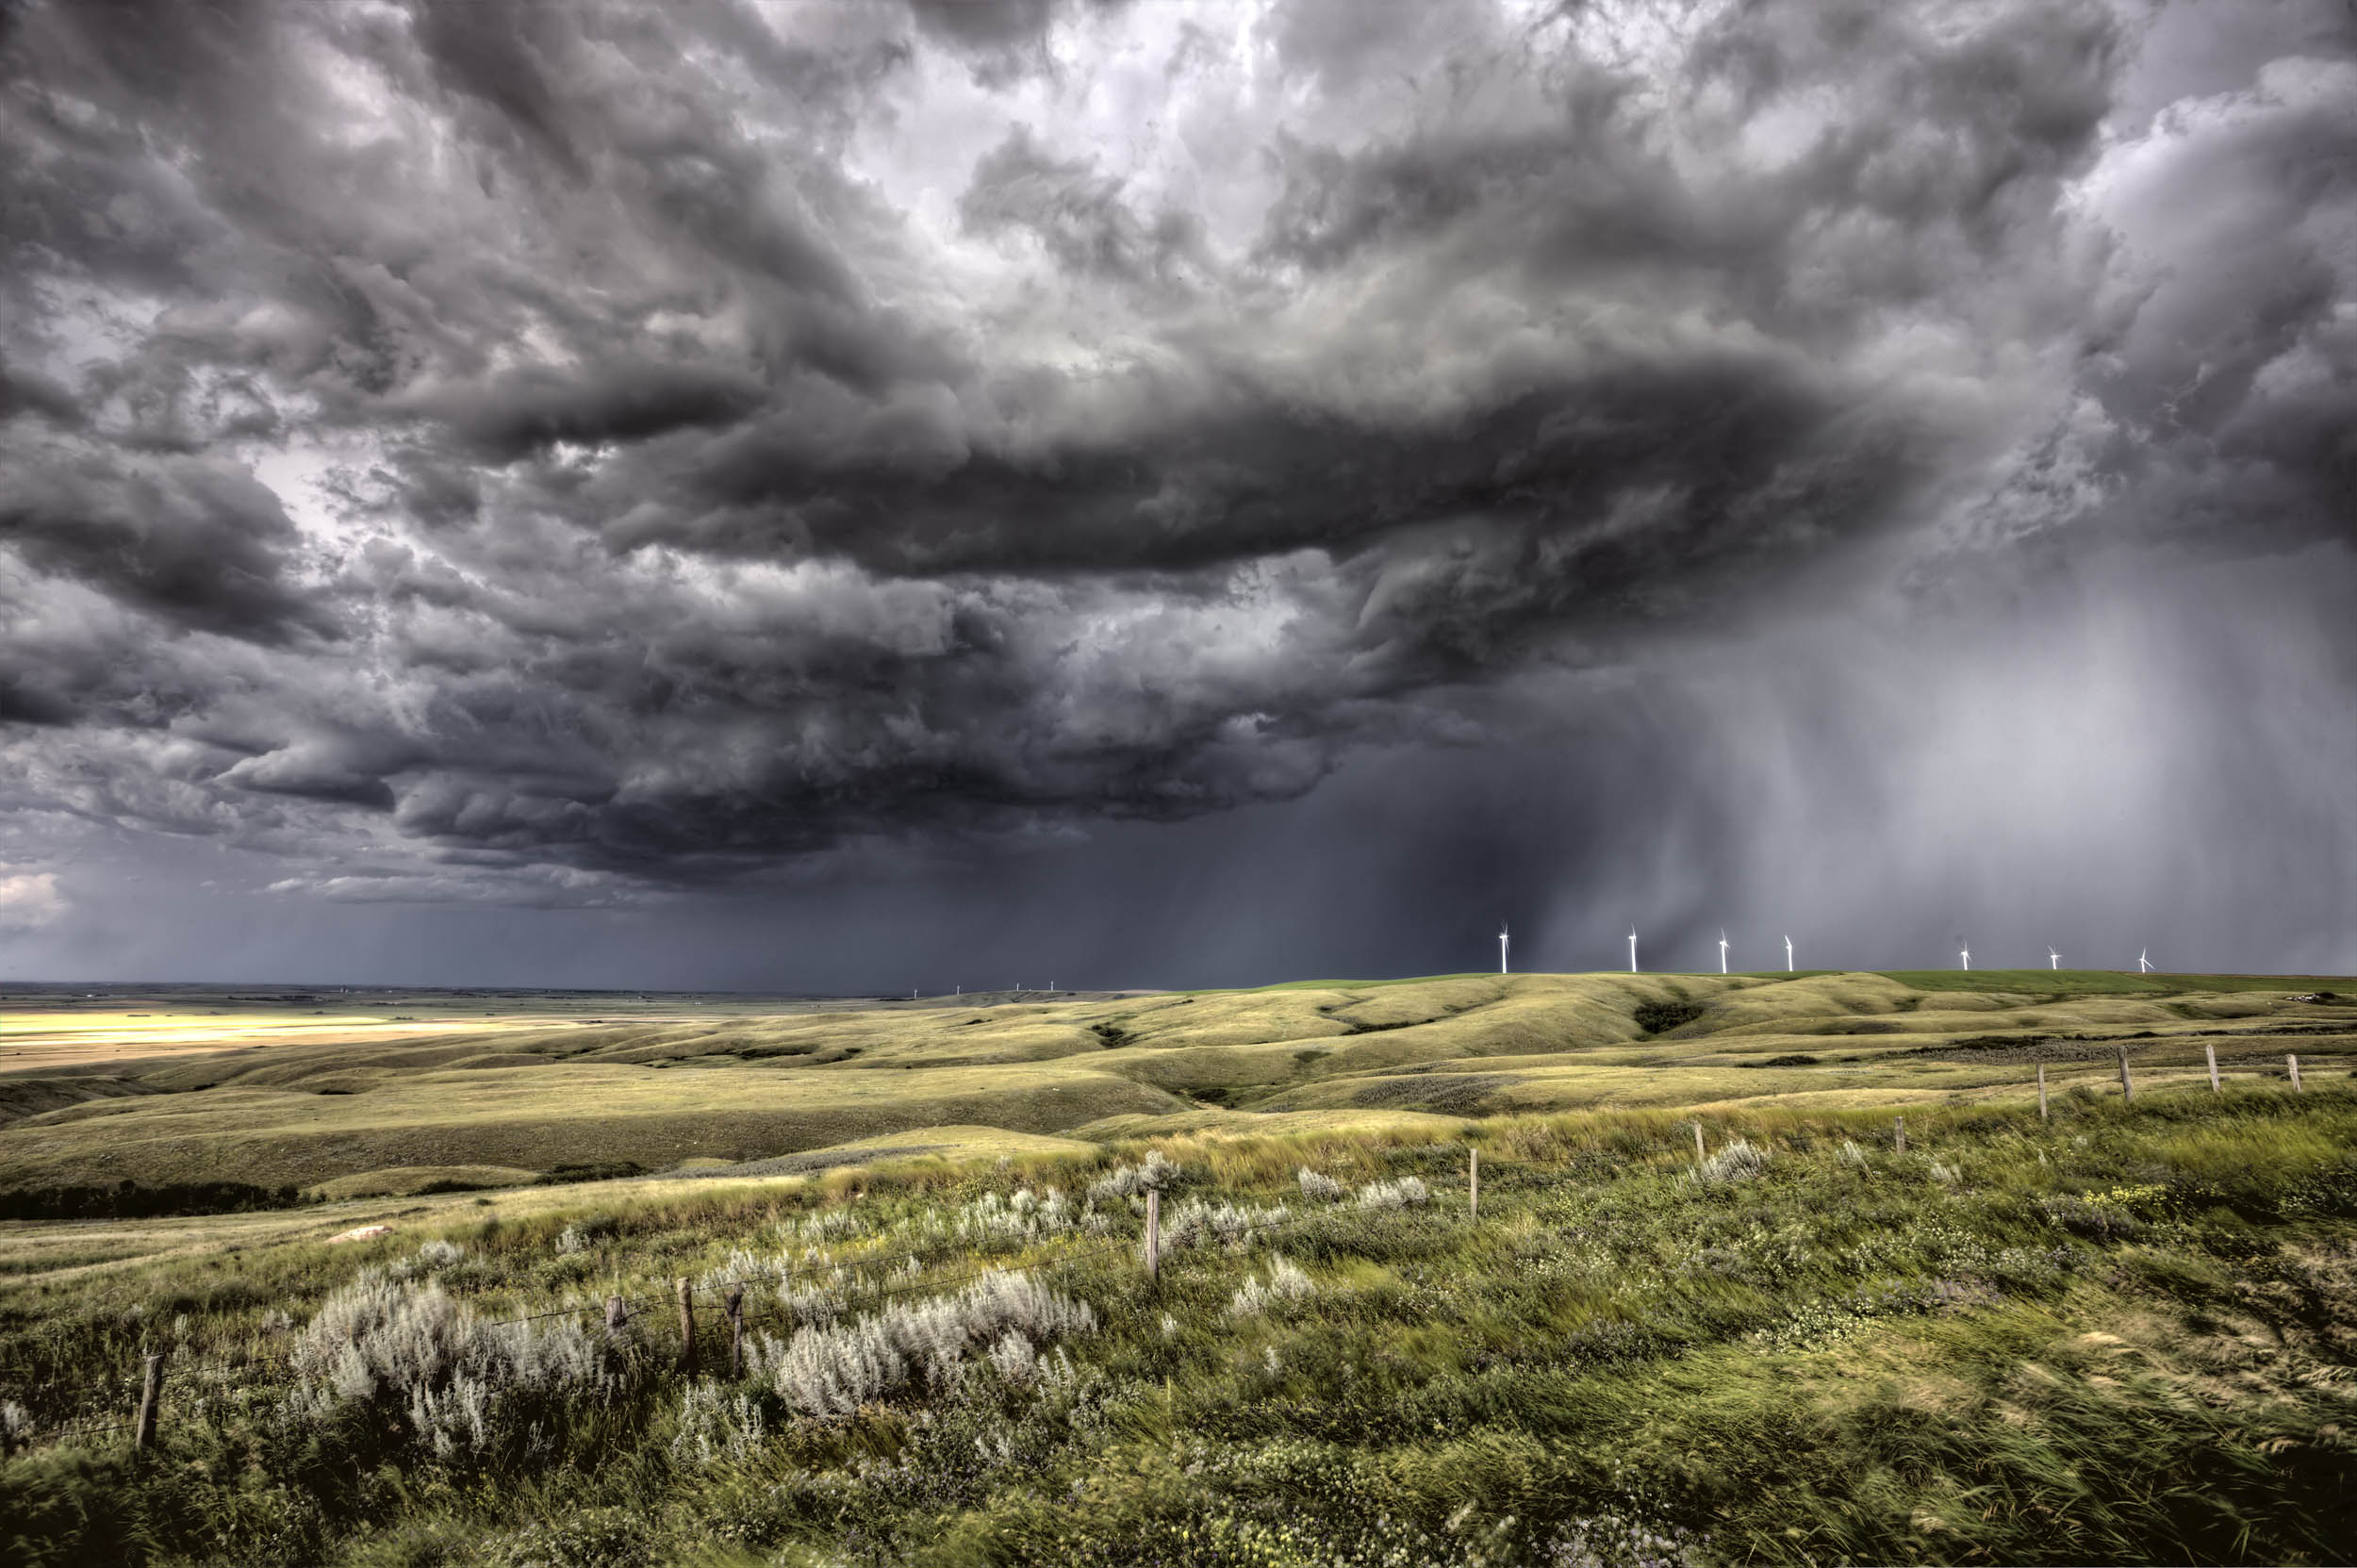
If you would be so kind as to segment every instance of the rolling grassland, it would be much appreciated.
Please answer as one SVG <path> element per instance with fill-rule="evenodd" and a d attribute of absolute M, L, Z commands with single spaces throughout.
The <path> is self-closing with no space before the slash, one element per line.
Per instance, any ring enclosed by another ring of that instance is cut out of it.
<path fill-rule="evenodd" d="M 500 1185 L 555 1174 L 656 1173 L 762 1161 L 947 1124 L 1091 1139 L 1214 1126 L 1262 1127 L 1269 1114 L 1488 1115 L 1606 1107 L 1953 1104 L 2022 1098 L 2038 1058 L 2057 1087 L 2115 1078 L 2118 1048 L 2156 1086 L 2202 1077 L 2204 1045 L 2232 1071 L 2283 1070 L 2283 1055 L 2304 1049 L 2327 1074 L 2357 1040 L 2357 985 L 2344 1001 L 2330 982 L 2013 971 L 1972 975 L 1467 976 L 1365 984 L 1321 982 L 1249 991 L 755 1013 L 708 1009 L 615 1017 L 600 1003 L 470 1019 L 234 1015 L 216 1018 L 0 1009 L 0 1052 L 37 1052 L 37 1065 L 0 1072 L 0 1192 L 226 1182 L 341 1197 L 436 1184 Z"/>
<path fill-rule="evenodd" d="M 0 1012 L 11 1043 L 78 1021 L 82 1049 L 0 1080 L 0 1189 L 86 1216 L 0 1223 L 0 1560 L 211 1564 L 1489 1563 L 2345 1560 L 2357 1468 L 2357 1009 L 2349 982 L 2031 972 L 1962 975 L 1477 976 L 1212 992 L 793 1010 L 519 1008 L 497 1017 L 282 1028 L 265 1014 L 223 1025 L 222 1049 L 164 1051 L 84 1010 Z M 134 1445 L 149 1358 L 160 1380 L 152 1441 Z"/>

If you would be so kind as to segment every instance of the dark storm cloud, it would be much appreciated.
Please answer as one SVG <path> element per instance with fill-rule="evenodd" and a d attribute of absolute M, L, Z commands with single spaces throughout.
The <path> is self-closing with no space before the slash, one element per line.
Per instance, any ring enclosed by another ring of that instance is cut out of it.
<path fill-rule="evenodd" d="M 1544 676 L 1649 668 L 1715 636 L 1904 582 L 1927 602 L 1978 594 L 2125 539 L 2188 541 L 2220 553 L 2349 537 L 2357 397 L 2350 62 L 2337 23 L 2299 31 L 2234 78 L 2185 84 L 2177 24 L 2102 4 L 1507 8 L 1284 2 L 1258 13 L 1054 4 L 504 6 L 422 0 L 409 6 L 26 7 L 0 44 L 0 588 L 1 804 L 249 843 L 305 862 L 287 883 L 332 898 L 600 902 L 902 834 L 1035 834 L 1103 817 L 1175 818 L 1304 795 L 1360 746 L 1526 737 L 1592 710 L 1528 700 Z"/>
<path fill-rule="evenodd" d="M 81 410 L 67 389 L 56 380 L 36 371 L 13 371 L 4 360 L 0 360 L 0 423 L 18 416 L 40 417 L 56 423 L 71 426 L 81 421 Z"/>
<path fill-rule="evenodd" d="M 763 388 L 750 376 L 702 366 L 625 361 L 559 373 L 537 368 L 512 371 L 452 396 L 437 410 L 454 436 L 491 461 L 507 461 L 560 441 L 589 444 L 638 440 L 685 427 L 728 424 L 760 405 Z"/>
<path fill-rule="evenodd" d="M 2357 539 L 2357 115 L 2349 108 L 2357 73 L 2347 60 L 2288 63 L 2270 69 L 2244 100 L 2166 117 L 2156 140 L 2173 154 L 2164 185 L 2158 170 L 2127 169 L 2111 199 L 2128 243 L 2140 251 L 2134 313 L 2109 342 L 2088 384 L 2121 434 L 2105 457 L 2124 487 L 2119 511 L 2160 530 L 2250 544 L 2330 535 Z"/>
<path fill-rule="evenodd" d="M 333 632 L 334 618 L 291 582 L 288 560 L 298 545 L 297 531 L 273 493 L 238 467 L 194 458 L 148 458 L 28 443 L 0 447 L 11 460 L 0 473 L 0 541 L 37 570 L 74 578 L 176 626 L 266 641 L 281 640 L 300 631 Z"/>
<path fill-rule="evenodd" d="M 1185 289 L 1185 271 L 1211 272 L 1198 221 L 1184 211 L 1167 208 L 1149 217 L 1131 209 L 1118 178 L 1099 173 L 1088 159 L 1059 159 L 1038 146 L 1027 127 L 1016 126 L 1000 144 L 979 160 L 958 207 L 967 231 L 990 236 L 1018 229 L 1031 234 L 1064 272 L 1136 285 Z"/>

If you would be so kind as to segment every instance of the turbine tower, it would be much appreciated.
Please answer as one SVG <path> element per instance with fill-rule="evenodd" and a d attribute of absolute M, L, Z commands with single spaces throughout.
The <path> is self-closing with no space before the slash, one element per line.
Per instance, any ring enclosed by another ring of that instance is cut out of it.
<path fill-rule="evenodd" d="M 1793 958 L 1793 946 L 1792 941 L 1788 934 L 1785 934 L 1784 943 L 1787 949 L 1788 966 L 1788 972 L 1792 972 L 1794 968 Z"/>
<path fill-rule="evenodd" d="M 2058 969 L 2059 958 L 2058 952 L 2050 947 L 2050 970 Z"/>
<path fill-rule="evenodd" d="M 1969 944 L 1964 944 L 1961 948 L 1960 952 L 1961 966 L 1964 971 L 1970 972 L 1970 952 Z"/>
<path fill-rule="evenodd" d="M 1633 927 L 1628 935 L 1629 952 L 1629 966 L 1631 974 L 1638 972 L 1638 933 Z"/>
<path fill-rule="evenodd" d="M 1722 972 L 1723 976 L 1728 973 L 1728 963 L 1727 959 L 1728 940 L 1722 928 L 1722 934 L 1718 942 L 1722 966 Z"/>
<path fill-rule="evenodd" d="M 1500 974 L 1508 973 L 1508 948 L 1509 938 L 1507 925 L 1503 921 L 1498 938 L 1500 946 Z"/>
<path fill-rule="evenodd" d="M 2149 949 L 2140 950 L 2139 958 L 2139 972 L 2150 972 L 2153 966 L 2149 962 Z"/>

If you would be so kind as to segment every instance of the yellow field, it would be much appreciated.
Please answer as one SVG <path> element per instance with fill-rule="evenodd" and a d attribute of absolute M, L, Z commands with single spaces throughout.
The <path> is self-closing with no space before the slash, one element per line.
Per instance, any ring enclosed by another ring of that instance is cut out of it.
<path fill-rule="evenodd" d="M 2204 1082 L 2201 1046 L 2213 1046 L 2229 1074 L 2283 1073 L 2284 1052 L 2299 1051 L 2308 1075 L 2347 1074 L 2357 1039 L 2357 1000 L 2314 994 L 2330 981 L 2029 973 L 1986 976 L 1488 976 L 991 1003 L 833 1005 L 762 1014 L 734 1009 L 552 1007 L 455 1018 L 154 1006 L 0 1012 L 0 1191 L 233 1181 L 345 1199 L 441 1187 L 521 1185 L 550 1174 L 698 1172 L 846 1147 L 971 1146 L 978 1135 L 1112 1138 L 1240 1128 L 1270 1131 L 1573 1109 L 1943 1104 L 2030 1097 L 2039 1059 L 2056 1094 L 2079 1084 L 2117 1093 L 2117 1048 L 2129 1048 L 2140 1086 L 2152 1093 Z M 1696 1016 L 1647 1031 L 1636 1017 L 1641 1004 L 1681 1003 Z"/>

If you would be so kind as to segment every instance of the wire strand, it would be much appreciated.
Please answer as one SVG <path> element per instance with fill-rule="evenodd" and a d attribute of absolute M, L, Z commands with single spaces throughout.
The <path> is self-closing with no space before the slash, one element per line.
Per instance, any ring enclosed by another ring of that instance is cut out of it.
<path fill-rule="evenodd" d="M 850 1290 L 862 1304 L 881 1303 L 920 1293 L 941 1293 L 996 1274 L 1056 1267 L 1067 1280 L 1073 1265 L 1143 1250 L 1145 1237 L 1111 1239 L 1094 1246 L 1062 1248 L 1051 1256 L 1022 1263 L 1010 1260 L 972 1264 L 946 1276 L 924 1278 L 921 1269 L 938 1247 L 919 1247 L 874 1258 L 833 1259 L 807 1268 L 897 1272 L 913 1262 L 920 1267 L 920 1277 L 899 1284 L 854 1284 Z M 617 1300 L 634 1316 L 652 1311 L 678 1297 L 618 1293 L 604 1299 L 506 1317 L 477 1319 L 483 1327 L 510 1327 L 608 1312 Z M 1335 1202 L 1313 1210 L 1289 1211 L 1284 1218 L 1245 1226 L 1240 1239 L 1249 1246 L 1363 1210 Z M 42 1405 L 61 1392 L 79 1403 L 94 1395 L 121 1395 L 143 1381 L 138 1375 L 114 1374 L 88 1382 L 50 1381 L 22 1395 Z M 690 1285 L 688 1300 L 708 1299 L 725 1314 L 725 1293 L 755 1285 L 787 1283 L 800 1276 L 795 1264 L 774 1270 Z M 1484 1193 L 1506 1196 L 1589 1184 L 1587 1178 L 1549 1178 L 1526 1169 L 1486 1178 Z M 255 1363 L 233 1383 L 223 1379 L 219 1392 L 223 1397 L 253 1389 L 292 1386 L 304 1380 L 289 1368 Z M 119 1420 L 97 1425 L 73 1419 L 62 1425 L 40 1429 L 23 1442 L 107 1434 L 134 1428 L 136 1421 Z M 801 1323 L 800 1316 L 781 1303 L 739 1309 L 745 1323 Z M 163 1402 L 176 1405 L 191 1378 L 207 1376 L 198 1368 L 169 1384 Z M 1167 1256 L 1193 1249 L 1164 1233 L 1162 1246 Z"/>

